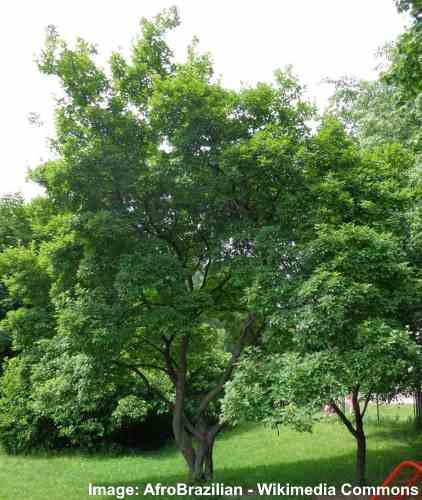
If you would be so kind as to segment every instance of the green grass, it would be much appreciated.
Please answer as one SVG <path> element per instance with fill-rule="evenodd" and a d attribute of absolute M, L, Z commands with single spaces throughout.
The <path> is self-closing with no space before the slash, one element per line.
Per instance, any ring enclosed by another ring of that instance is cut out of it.
<path fill-rule="evenodd" d="M 287 429 L 280 429 L 279 433 L 259 425 L 244 426 L 224 433 L 217 442 L 215 453 L 215 481 L 251 487 L 258 482 L 277 482 L 297 485 L 316 484 L 320 482 L 336 485 L 353 481 L 355 446 L 352 436 L 333 416 L 316 426 L 313 433 L 300 433 Z M 77 500 L 101 497 L 89 497 L 87 491 L 89 482 L 99 485 L 128 485 L 139 486 L 141 493 L 146 482 L 157 482 L 172 484 L 185 481 L 186 473 L 183 462 L 173 446 L 168 446 L 160 451 L 120 456 L 90 455 L 69 452 L 55 455 L 11 456 L 0 454 L 0 500 Z M 368 476 L 371 483 L 379 483 L 394 465 L 405 459 L 422 457 L 422 434 L 416 433 L 409 419 L 412 414 L 411 406 L 381 408 L 381 424 L 377 425 L 375 408 L 371 407 L 367 417 L 368 453 Z"/>

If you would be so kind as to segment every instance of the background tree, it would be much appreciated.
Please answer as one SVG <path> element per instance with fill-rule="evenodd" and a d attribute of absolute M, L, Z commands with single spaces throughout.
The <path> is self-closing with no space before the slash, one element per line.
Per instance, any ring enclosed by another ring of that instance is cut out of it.
<path fill-rule="evenodd" d="M 2 240 L 6 242 L 0 253 L 0 272 L 3 294 L 3 315 L 0 326 L 5 343 L 5 371 L 1 379 L 0 420 L 0 439 L 5 449 L 10 452 L 27 451 L 36 447 L 59 448 L 66 446 L 98 446 L 100 441 L 114 443 L 132 439 L 127 434 L 130 429 L 138 430 L 141 424 L 145 426 L 153 414 L 161 425 L 167 423 L 162 402 L 147 395 L 135 378 L 121 375 L 116 367 L 105 372 L 99 386 L 94 358 L 73 350 L 57 334 L 56 309 L 61 307 L 57 297 L 76 283 L 76 273 L 83 251 L 72 228 L 69 214 L 55 213 L 48 199 L 41 198 L 25 203 L 21 197 L 5 197 L 0 225 Z M 151 438 L 167 435 L 167 429 L 153 430 Z M 135 446 L 147 446 L 144 439 Z"/>
<path fill-rule="evenodd" d="M 381 79 L 369 81 L 346 77 L 339 80 L 328 80 L 334 87 L 334 93 L 330 101 L 330 112 L 340 120 L 351 134 L 364 147 L 371 147 L 392 144 L 399 144 L 416 153 L 420 152 L 422 146 L 420 128 L 422 110 L 419 101 L 401 105 L 397 87 Z M 390 57 L 391 49 L 387 48 L 385 57 Z"/>
<path fill-rule="evenodd" d="M 401 238 L 409 261 L 417 273 L 420 268 L 420 251 L 418 243 L 418 231 L 420 215 L 420 170 L 422 107 L 420 81 L 421 67 L 420 62 L 422 50 L 421 38 L 420 7 L 419 2 L 404 1 L 396 3 L 400 11 L 409 11 L 413 18 L 412 24 L 398 37 L 397 41 L 384 49 L 383 56 L 385 60 L 381 70 L 379 79 L 372 82 L 358 81 L 352 79 L 336 82 L 336 90 L 332 102 L 332 109 L 349 128 L 362 145 L 390 144 L 395 143 L 405 146 L 408 152 L 414 155 L 414 167 L 411 174 L 413 187 L 415 191 L 414 202 L 407 215 L 409 221 L 404 225 Z M 420 304 L 414 303 L 412 307 L 403 309 L 403 320 L 410 328 L 410 334 L 415 338 L 420 338 L 421 327 Z M 422 392 L 416 382 L 415 401 L 416 418 L 420 421 L 422 417 Z"/>
<path fill-rule="evenodd" d="M 267 419 L 271 422 L 292 424 L 299 428 L 309 428 L 323 404 L 330 403 L 342 421 L 355 438 L 357 446 L 356 479 L 359 484 L 365 484 L 366 442 L 363 420 L 372 395 L 411 387 L 414 381 L 413 371 L 419 369 L 419 349 L 403 321 L 402 310 L 414 306 L 420 299 L 420 283 L 414 269 L 408 263 L 401 239 L 407 209 L 414 193 L 409 187 L 406 174 L 413 166 L 413 156 L 397 146 L 366 151 L 360 149 L 348 138 L 340 125 L 332 119 L 326 119 L 309 149 L 314 156 L 308 157 L 308 176 L 310 189 L 314 197 L 315 232 L 307 239 L 296 241 L 289 260 L 296 264 L 286 272 L 279 255 L 274 262 L 271 293 L 256 299 L 273 312 L 264 342 L 243 361 L 226 393 L 224 411 L 227 418 L 237 420 L 244 411 L 246 417 Z M 352 395 L 353 419 L 348 418 L 340 402 L 348 394 Z"/>
<path fill-rule="evenodd" d="M 6 250 L 7 248 L 19 245 L 27 245 L 31 240 L 32 234 L 29 222 L 29 217 L 23 199 L 19 194 L 3 196 L 0 200 L 0 252 Z M 0 323 L 5 317 L 8 310 L 15 309 L 18 305 L 9 294 L 5 283 L 0 280 Z M 6 356 L 12 356 L 11 345 L 11 338 L 4 329 L 0 327 L 0 355 L 2 359 Z"/>
<path fill-rule="evenodd" d="M 421 21 L 422 15 L 422 2 L 419 0 L 396 0 L 396 5 L 400 13 L 401 12 L 409 12 L 414 18 L 415 22 Z"/>

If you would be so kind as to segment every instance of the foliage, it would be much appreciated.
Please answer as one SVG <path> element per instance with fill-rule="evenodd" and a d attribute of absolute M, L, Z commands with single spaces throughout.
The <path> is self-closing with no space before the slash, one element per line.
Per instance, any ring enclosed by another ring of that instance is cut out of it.
<path fill-rule="evenodd" d="M 409 11 L 412 16 L 414 17 L 416 22 L 421 20 L 422 16 L 422 2 L 419 0 L 396 0 L 396 4 L 399 11 L 400 12 L 405 12 Z"/>
<path fill-rule="evenodd" d="M 79 38 L 72 47 L 50 26 L 38 64 L 41 73 L 57 77 L 63 90 L 55 109 L 56 134 L 52 142 L 53 158 L 34 169 L 30 176 L 45 188 L 45 196 L 26 204 L 18 197 L 7 197 L 0 205 L 1 333 L 10 340 L 16 359 L 8 362 L 2 379 L 3 391 L 0 406 L 0 437 L 9 450 L 25 450 L 42 441 L 41 432 L 51 428 L 51 441 L 90 446 L 109 437 L 119 426 L 171 411 L 173 435 L 193 480 L 212 479 L 214 443 L 226 420 L 258 420 L 309 431 L 318 419 L 321 404 L 329 402 L 357 441 L 358 480 L 363 483 L 366 447 L 363 419 L 374 393 L 414 388 L 421 370 L 417 341 L 421 297 L 420 260 L 420 175 L 415 160 L 420 149 L 420 34 L 417 2 L 399 2 L 399 9 L 411 9 L 416 21 L 389 52 L 393 62 L 379 82 L 339 81 L 330 114 L 325 115 L 313 131 L 308 124 L 316 116 L 292 70 L 276 71 L 273 82 L 230 91 L 214 76 L 210 56 L 199 53 L 194 39 L 184 62 L 176 62 L 165 36 L 180 23 L 177 8 L 166 9 L 152 21 L 143 19 L 129 59 L 113 52 L 106 68 L 98 66 L 96 47 Z M 341 410 L 341 399 L 352 393 L 354 421 Z"/>
<path fill-rule="evenodd" d="M 344 78 L 339 80 L 330 81 L 334 86 L 334 93 L 331 98 L 330 107 L 331 112 L 337 116 L 363 147 L 371 147 L 389 144 L 400 144 L 405 146 L 411 151 L 421 151 L 420 125 L 422 113 L 420 99 L 408 104 L 400 103 L 398 88 L 382 79 L 369 81 L 352 78 Z M 389 48 L 387 57 L 391 58 L 394 49 Z"/>
<path fill-rule="evenodd" d="M 10 453 L 26 452 L 38 446 L 46 449 L 59 447 L 63 446 L 56 428 L 51 420 L 37 413 L 33 407 L 32 388 L 30 381 L 31 360 L 24 357 L 15 357 L 7 362 L 5 371 L 1 379 L 0 422 L 0 437 L 1 443 L 5 450 Z"/>
<path fill-rule="evenodd" d="M 224 405 L 225 417 L 233 421 L 243 416 L 255 420 L 293 424 L 295 428 L 309 427 L 323 404 L 330 403 L 358 442 L 357 480 L 364 483 L 365 451 L 366 447 L 363 420 L 369 401 L 375 393 L 408 388 L 415 384 L 414 373 L 420 373 L 420 350 L 407 328 L 402 312 L 421 301 L 421 284 L 415 269 L 408 261 L 404 242 L 409 229 L 406 213 L 414 204 L 415 191 L 410 187 L 409 174 L 413 167 L 413 156 L 397 144 L 362 150 L 348 137 L 339 123 L 328 116 L 308 147 L 307 160 L 308 187 L 314 198 L 313 231 L 302 233 L 288 253 L 275 253 L 271 279 L 272 287 L 261 287 L 259 301 L 270 310 L 269 323 L 261 348 L 242 361 L 226 394 Z M 353 394 L 355 425 L 341 409 L 341 400 L 349 394 Z M 291 263 L 286 269 L 285 260 Z"/>
<path fill-rule="evenodd" d="M 221 426 L 218 421 L 219 401 L 246 344 L 254 343 L 266 327 L 265 318 L 255 306 L 252 292 L 265 268 L 265 247 L 255 253 L 255 246 L 266 226 L 277 227 L 285 240 L 303 225 L 298 209 L 303 210 L 303 159 L 310 132 L 307 123 L 315 111 L 304 99 L 302 87 L 290 71 L 276 71 L 273 84 L 262 83 L 236 91 L 224 88 L 214 76 L 210 56 L 198 53 L 195 40 L 188 49 L 186 62 L 176 63 L 164 36 L 179 24 L 177 9 L 168 9 L 151 21 L 141 21 L 141 35 L 134 41 L 130 60 L 114 52 L 107 69 L 97 66 L 95 47 L 80 39 L 71 48 L 52 26 L 48 29 L 45 47 L 38 61 L 40 72 L 58 77 L 64 94 L 56 104 L 56 136 L 52 142 L 55 158 L 36 168 L 31 177 L 44 186 L 50 211 L 38 244 L 23 251 L 13 247 L 11 256 L 3 255 L 5 273 L 13 294 L 19 292 L 28 305 L 7 318 L 9 328 L 24 350 L 33 341 L 45 351 L 41 363 L 35 367 L 32 378 L 36 408 L 54 421 L 60 433 L 80 439 L 85 425 L 89 434 L 100 435 L 106 432 L 105 422 L 90 420 L 95 408 L 118 419 L 125 407 L 131 416 L 135 397 L 158 408 L 158 402 L 173 413 L 173 434 L 195 480 L 212 476 L 212 448 Z M 37 278 L 45 278 L 47 302 L 37 310 L 30 288 L 12 263 L 32 259 Z M 42 319 L 36 312 L 44 314 L 39 336 L 35 327 L 26 344 L 26 327 Z M 104 390 L 88 401 L 96 383 Z M 119 401 L 114 409 L 107 404 Z"/>

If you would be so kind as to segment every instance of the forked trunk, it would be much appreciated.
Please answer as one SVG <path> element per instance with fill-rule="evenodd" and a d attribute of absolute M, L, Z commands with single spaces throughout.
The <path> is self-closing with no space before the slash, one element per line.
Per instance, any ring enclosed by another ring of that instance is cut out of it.
<path fill-rule="evenodd" d="M 204 440 L 198 441 L 196 448 L 190 445 L 183 448 L 177 443 L 179 448 L 183 455 L 189 470 L 189 481 L 194 483 L 198 482 L 209 481 L 213 480 L 213 451 L 215 439 L 214 438 L 210 439 L 204 438 Z"/>
<path fill-rule="evenodd" d="M 213 464 L 212 457 L 213 453 L 214 439 L 210 442 L 204 440 L 203 442 L 199 443 L 196 452 L 196 457 L 194 469 L 193 481 L 211 481 L 213 478 Z"/>
<path fill-rule="evenodd" d="M 165 346 L 164 353 L 168 373 L 175 389 L 175 402 L 173 408 L 172 428 L 177 446 L 183 455 L 189 469 L 189 480 L 194 481 L 210 481 L 213 477 L 213 450 L 215 439 L 222 427 L 223 423 L 208 425 L 205 416 L 210 403 L 218 398 L 224 388 L 225 384 L 230 377 L 245 345 L 248 334 L 253 333 L 253 327 L 257 315 L 250 313 L 244 323 L 242 333 L 227 365 L 219 380 L 205 395 L 200 402 L 193 419 L 185 414 L 187 374 L 188 370 L 187 356 L 189 343 L 188 335 L 181 337 L 178 362 L 174 364 L 170 350 L 171 340 L 163 339 Z M 263 324 L 256 334 L 264 328 Z"/>
<path fill-rule="evenodd" d="M 359 386 L 356 386 L 352 393 L 352 404 L 355 421 L 355 427 L 335 400 L 331 400 L 331 404 L 341 421 L 355 438 L 357 446 L 356 461 L 356 480 L 358 485 L 363 486 L 366 484 L 366 437 L 364 431 L 363 419 L 367 409 L 371 396 L 371 392 L 368 393 L 365 399 L 362 410 L 359 403 Z"/>

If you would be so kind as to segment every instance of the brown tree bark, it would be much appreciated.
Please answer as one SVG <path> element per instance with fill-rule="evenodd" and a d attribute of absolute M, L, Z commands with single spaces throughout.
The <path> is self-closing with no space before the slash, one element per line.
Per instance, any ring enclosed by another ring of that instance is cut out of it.
<path fill-rule="evenodd" d="M 422 388 L 420 388 L 414 392 L 414 412 L 416 425 L 419 427 L 422 427 Z"/>
<path fill-rule="evenodd" d="M 255 314 L 250 314 L 243 324 L 241 335 L 223 374 L 213 387 L 202 397 L 194 414 L 192 420 L 187 417 L 185 411 L 186 406 L 187 374 L 188 370 L 187 357 L 189 346 L 189 336 L 182 336 L 177 364 L 173 363 L 170 352 L 171 341 L 167 342 L 165 353 L 167 370 L 175 388 L 175 403 L 173 407 L 173 417 L 172 424 L 175 441 L 185 460 L 189 470 L 189 479 L 194 482 L 212 480 L 214 471 L 213 462 L 213 452 L 215 440 L 223 425 L 222 423 L 212 424 L 207 423 L 205 415 L 210 403 L 218 397 L 224 389 L 225 384 L 229 379 L 243 350 L 248 336 L 252 331 L 256 318 Z"/>
<path fill-rule="evenodd" d="M 366 484 L 366 438 L 363 425 L 363 417 L 369 402 L 369 397 L 366 399 L 364 408 L 361 410 L 359 402 L 359 388 L 357 387 L 352 393 L 352 401 L 355 419 L 355 428 L 356 433 L 355 436 L 357 443 L 356 468 L 356 478 L 358 485 L 363 486 Z"/>
<path fill-rule="evenodd" d="M 366 486 L 366 437 L 363 432 L 358 434 L 356 438 L 357 442 L 356 468 L 356 481 L 359 486 Z"/>
<path fill-rule="evenodd" d="M 355 420 L 355 426 L 347 417 L 345 413 L 333 399 L 331 404 L 342 422 L 347 428 L 356 440 L 356 481 L 358 485 L 362 486 L 366 485 L 366 437 L 364 430 L 363 419 L 367 409 L 372 394 L 371 390 L 366 396 L 362 408 L 359 402 L 359 386 L 356 386 L 352 392 L 352 403 Z"/>

